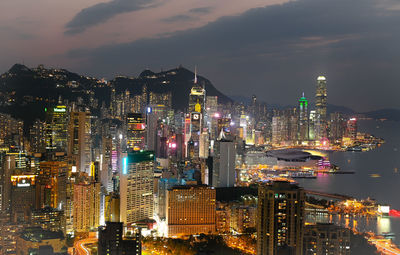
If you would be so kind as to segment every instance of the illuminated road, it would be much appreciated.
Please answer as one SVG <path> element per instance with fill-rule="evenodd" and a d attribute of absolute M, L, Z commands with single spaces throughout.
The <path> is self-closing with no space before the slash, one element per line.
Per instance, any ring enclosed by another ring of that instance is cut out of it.
<path fill-rule="evenodd" d="M 75 254 L 78 255 L 91 255 L 91 253 L 89 249 L 84 246 L 95 243 L 97 243 L 98 239 L 96 238 L 86 238 L 88 239 L 83 239 L 76 242 L 75 242 L 74 246 L 75 250 Z"/>
<path fill-rule="evenodd" d="M 382 238 L 372 237 L 368 240 L 368 241 L 374 245 L 375 245 L 380 254 L 389 255 L 400 255 L 400 249 L 395 246 L 390 240 Z"/>

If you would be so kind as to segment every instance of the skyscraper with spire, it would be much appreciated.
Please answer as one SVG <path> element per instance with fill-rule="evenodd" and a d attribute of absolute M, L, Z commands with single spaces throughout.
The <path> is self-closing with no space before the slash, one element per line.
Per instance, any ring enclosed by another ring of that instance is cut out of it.
<path fill-rule="evenodd" d="M 197 67 L 195 70 L 194 81 L 194 83 L 191 89 L 191 91 L 189 97 L 189 113 L 194 112 L 199 112 L 202 114 L 204 114 L 205 99 L 206 93 L 205 88 L 198 83 L 197 74 Z M 195 109 L 196 104 L 197 104 L 201 105 L 200 112 L 199 109 Z"/>
<path fill-rule="evenodd" d="M 315 105 L 316 113 L 315 134 L 315 139 L 319 140 L 320 139 L 327 136 L 326 132 L 327 122 L 326 118 L 327 114 L 327 89 L 326 78 L 323 76 L 319 76 L 317 79 L 316 98 Z"/>
<path fill-rule="evenodd" d="M 302 97 L 299 100 L 299 127 L 298 132 L 299 130 L 299 141 L 307 141 L 309 138 L 308 134 L 309 134 L 308 114 L 308 101 L 305 96 L 303 91 Z"/>

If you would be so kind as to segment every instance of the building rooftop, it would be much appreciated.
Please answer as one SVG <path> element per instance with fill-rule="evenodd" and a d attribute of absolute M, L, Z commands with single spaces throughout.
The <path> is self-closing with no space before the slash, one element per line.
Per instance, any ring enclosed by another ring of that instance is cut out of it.
<path fill-rule="evenodd" d="M 39 227 L 33 227 L 29 228 L 26 228 L 21 232 L 20 237 L 25 240 L 27 241 L 36 242 L 40 242 L 44 240 L 55 239 L 64 239 L 63 233 L 61 232 L 57 232 L 45 230 Z"/>

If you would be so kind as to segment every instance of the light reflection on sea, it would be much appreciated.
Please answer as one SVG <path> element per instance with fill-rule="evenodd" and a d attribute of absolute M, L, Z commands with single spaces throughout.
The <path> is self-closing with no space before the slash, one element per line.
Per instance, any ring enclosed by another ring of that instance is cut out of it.
<path fill-rule="evenodd" d="M 349 195 L 359 199 L 373 198 L 380 204 L 388 204 L 395 209 L 400 210 L 400 174 L 398 170 L 400 167 L 400 122 L 396 122 L 384 121 L 386 122 L 368 120 L 370 121 L 359 121 L 359 131 L 366 132 L 385 139 L 386 143 L 374 150 L 367 152 L 333 152 L 329 153 L 330 161 L 345 171 L 355 171 L 355 174 L 333 175 L 320 175 L 315 179 L 298 179 L 299 185 L 307 189 L 332 193 Z M 390 218 L 366 219 L 356 219 L 358 228 L 380 233 L 387 232 L 392 232 L 397 236 L 396 243 L 400 245 L 400 218 L 388 217 Z M 351 227 L 353 219 L 349 218 L 349 224 Z M 379 176 L 379 178 L 373 178 Z"/>

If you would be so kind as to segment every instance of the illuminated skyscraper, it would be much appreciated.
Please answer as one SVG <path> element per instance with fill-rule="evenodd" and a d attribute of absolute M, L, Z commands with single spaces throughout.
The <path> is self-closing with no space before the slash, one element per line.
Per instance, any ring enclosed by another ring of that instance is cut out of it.
<path fill-rule="evenodd" d="M 357 135 L 357 119 L 355 118 L 350 118 L 347 122 L 347 137 L 349 137 L 350 138 L 352 142 L 356 141 Z"/>
<path fill-rule="evenodd" d="M 198 84 L 197 77 L 197 71 L 195 71 L 195 74 L 194 83 L 189 96 L 189 110 L 188 108 L 189 113 L 192 112 L 199 112 L 203 114 L 204 114 L 205 99 L 206 93 L 205 89 L 201 86 Z M 195 109 L 196 104 L 200 104 L 201 108 L 201 110 L 199 111 Z"/>
<path fill-rule="evenodd" d="M 90 115 L 85 112 L 71 112 L 68 132 L 69 136 L 68 149 L 68 156 L 72 158 L 73 163 L 77 168 L 77 172 L 84 172 L 89 173 L 89 169 L 91 160 L 91 128 Z"/>
<path fill-rule="evenodd" d="M 73 224 L 75 232 L 87 232 L 96 229 L 99 225 L 100 221 L 100 183 L 96 182 L 92 182 L 88 183 L 84 183 L 74 184 L 73 214 Z"/>
<path fill-rule="evenodd" d="M 196 104 L 197 112 L 192 112 L 190 115 L 190 139 L 188 143 L 188 154 L 187 154 L 189 158 L 199 158 L 200 146 L 200 136 L 202 125 L 202 115 L 200 112 L 200 104 Z"/>
<path fill-rule="evenodd" d="M 222 130 L 220 136 L 216 143 L 215 154 L 213 161 L 213 169 L 212 186 L 217 187 L 233 187 L 235 184 L 235 175 L 236 175 L 235 171 L 236 167 L 235 168 L 236 160 L 236 151 L 234 142 L 226 137 Z"/>
<path fill-rule="evenodd" d="M 120 213 L 121 221 L 125 224 L 133 223 L 141 220 L 153 218 L 153 214 L 154 172 L 154 164 L 155 156 L 153 151 L 135 151 L 131 152 L 128 152 L 126 157 L 123 158 L 122 163 L 122 172 L 120 175 Z"/>
<path fill-rule="evenodd" d="M 46 142 L 46 149 L 62 151 L 66 151 L 67 147 L 67 142 L 68 120 L 68 116 L 67 107 L 63 105 L 59 105 L 55 107 L 47 109 L 46 130 L 46 136 L 45 134 Z"/>
<path fill-rule="evenodd" d="M 346 122 L 343 115 L 340 112 L 330 113 L 329 138 L 332 144 L 333 143 L 339 143 L 341 142 L 346 130 Z"/>
<path fill-rule="evenodd" d="M 305 193 L 303 189 L 292 183 L 284 181 L 276 181 L 271 184 L 262 183 L 258 189 L 257 226 L 257 255 L 274 255 L 279 254 L 279 250 L 284 247 L 291 250 L 291 254 L 298 255 L 302 254 L 304 215 Z"/>
<path fill-rule="evenodd" d="M 315 135 L 317 140 L 322 139 L 320 138 L 326 137 L 327 119 L 327 89 L 326 78 L 323 76 L 319 76 L 317 79 L 317 83 L 315 103 L 316 115 L 316 122 L 315 131 L 316 129 Z"/>
<path fill-rule="evenodd" d="M 127 125 L 127 146 L 128 150 L 140 150 L 145 149 L 145 141 L 146 133 L 145 128 L 146 128 L 144 115 L 140 113 L 131 113 L 126 116 Z"/>
<path fill-rule="evenodd" d="M 315 141 L 315 130 L 316 118 L 316 114 L 315 110 L 311 110 L 309 116 L 309 140 L 313 141 L 314 139 Z"/>
<path fill-rule="evenodd" d="M 67 163 L 58 161 L 48 161 L 46 162 L 40 162 L 39 172 L 38 174 L 36 186 L 37 186 L 37 207 L 40 208 L 49 207 L 53 208 L 64 209 L 66 202 L 66 188 L 67 176 L 68 168 Z"/>
<path fill-rule="evenodd" d="M 308 129 L 308 101 L 305 97 L 303 92 L 303 94 L 302 96 L 299 100 L 299 140 L 302 141 L 307 141 L 309 132 Z"/>
<path fill-rule="evenodd" d="M 18 223 L 26 222 L 30 222 L 31 212 L 35 205 L 35 190 L 36 180 L 37 176 L 29 174 L 23 174 L 19 175 L 11 175 L 11 218 L 13 222 L 20 222 Z"/>

